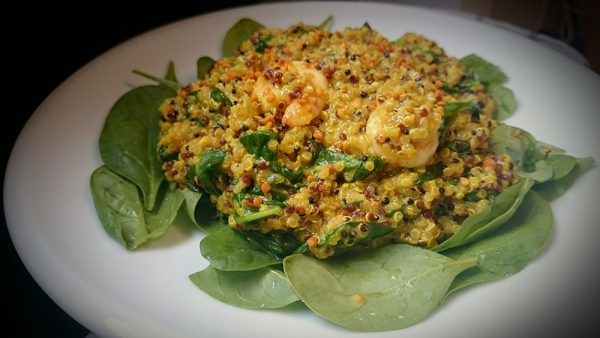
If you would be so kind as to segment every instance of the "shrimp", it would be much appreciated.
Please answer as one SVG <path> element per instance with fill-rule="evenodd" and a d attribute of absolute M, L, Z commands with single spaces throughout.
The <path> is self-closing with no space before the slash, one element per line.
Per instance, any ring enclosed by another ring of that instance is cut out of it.
<path fill-rule="evenodd" d="M 319 71 L 314 68 L 308 63 L 301 61 L 293 61 L 287 65 L 287 71 L 289 71 L 297 84 L 294 89 L 298 87 L 302 89 L 302 93 L 300 97 L 296 97 L 287 105 L 282 118 L 282 123 L 290 127 L 299 127 L 308 125 L 321 113 L 327 102 L 327 96 L 328 82 L 324 75 Z M 259 77 L 256 82 L 253 93 L 263 107 L 271 107 L 278 101 L 282 101 L 288 91 L 283 87 L 276 87 L 268 80 L 263 77 Z"/>
<path fill-rule="evenodd" d="M 302 97 L 294 100 L 289 104 L 285 111 L 282 119 L 282 123 L 288 126 L 293 127 L 306 126 L 319 115 L 326 104 L 326 94 L 328 86 L 328 82 L 324 75 L 309 64 L 302 61 L 293 61 L 290 66 L 297 71 L 300 79 L 304 79 L 307 83 Z"/>
<path fill-rule="evenodd" d="M 411 168 L 427 165 L 438 147 L 439 129 L 441 121 L 441 116 L 433 112 L 423 116 L 411 113 L 401 109 L 391 109 L 381 104 L 371 113 L 366 126 L 366 135 L 369 142 L 364 145 L 368 154 L 382 158 L 387 163 L 393 166 Z M 409 128 L 404 124 L 411 124 Z"/>

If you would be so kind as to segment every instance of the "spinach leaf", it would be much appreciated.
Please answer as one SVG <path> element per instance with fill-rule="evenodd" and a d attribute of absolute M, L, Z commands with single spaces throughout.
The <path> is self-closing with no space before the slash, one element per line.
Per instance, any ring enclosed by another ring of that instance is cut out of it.
<path fill-rule="evenodd" d="M 202 196 L 202 192 L 197 192 L 193 191 L 188 188 L 182 189 L 184 190 L 179 190 L 181 194 L 184 198 L 184 205 L 186 213 L 189 219 L 193 222 L 196 227 L 200 228 L 200 227 L 197 221 L 195 211 L 196 211 L 196 207 Z"/>
<path fill-rule="evenodd" d="M 545 161 L 552 170 L 552 180 L 560 179 L 564 177 L 570 173 L 576 167 L 577 163 L 577 159 L 573 156 L 562 154 L 551 154 Z"/>
<path fill-rule="evenodd" d="M 490 146 L 493 151 L 497 153 L 506 153 L 510 155 L 513 162 L 517 168 L 526 171 L 535 171 L 535 163 L 545 158 L 553 149 L 538 141 L 529 133 L 521 129 L 503 124 L 501 124 L 494 129 L 490 134 Z"/>
<path fill-rule="evenodd" d="M 197 61 L 197 78 L 200 79 L 204 78 L 210 71 L 213 67 L 215 63 L 215 60 L 207 56 L 202 56 L 204 57 L 200 57 Z"/>
<path fill-rule="evenodd" d="M 481 85 L 481 83 L 475 75 L 471 74 L 466 74 L 460 83 L 459 83 L 453 87 L 451 87 L 446 84 L 442 85 L 445 92 L 452 94 L 463 92 L 470 90 L 472 90 L 477 87 Z"/>
<path fill-rule="evenodd" d="M 334 164 L 338 162 L 344 163 L 343 176 L 347 182 L 351 182 L 363 179 L 375 172 L 383 168 L 384 164 L 384 161 L 378 158 L 371 156 L 365 156 L 362 158 L 327 149 L 320 152 L 315 162 L 315 165 L 330 164 Z M 368 163 L 370 163 L 374 166 L 370 169 Z"/>
<path fill-rule="evenodd" d="M 134 249 L 144 242 L 148 240 L 148 232 L 143 218 L 144 210 L 139 198 L 139 194 L 136 186 L 115 173 L 105 166 L 102 166 L 94 171 L 91 177 L 91 189 L 96 211 L 103 227 L 108 234 L 123 245 L 128 249 Z"/>
<path fill-rule="evenodd" d="M 255 158 L 259 159 L 261 158 L 268 161 L 271 161 L 275 159 L 276 153 L 268 148 L 268 143 L 270 140 L 275 138 L 276 134 L 270 131 L 258 131 L 244 135 L 239 138 L 240 143 L 242 144 L 248 153 L 252 154 Z"/>
<path fill-rule="evenodd" d="M 342 224 L 336 228 L 322 240 L 320 240 L 318 246 L 323 247 L 330 244 L 335 240 L 335 254 L 339 255 L 348 251 L 355 247 L 358 247 L 362 244 L 367 244 L 374 239 L 382 237 L 394 230 L 392 227 L 379 223 L 370 223 L 354 221 L 350 221 Z"/>
<path fill-rule="evenodd" d="M 175 65 L 173 61 L 169 61 L 168 67 L 167 70 L 165 77 L 165 80 L 171 81 L 175 83 L 179 83 L 178 82 L 175 69 Z"/>
<path fill-rule="evenodd" d="M 535 186 L 534 190 L 538 192 L 549 201 L 552 201 L 561 196 L 570 188 L 576 179 L 593 167 L 595 162 L 593 158 L 588 157 L 576 159 L 576 164 L 572 170 L 567 174 L 555 180 L 544 182 Z"/>
<path fill-rule="evenodd" d="M 329 31 L 331 28 L 333 24 L 334 18 L 332 15 L 329 15 L 323 22 L 318 25 L 318 28 L 322 30 Z"/>
<path fill-rule="evenodd" d="M 414 183 L 415 185 L 419 186 L 428 181 L 441 177 L 444 167 L 443 163 L 439 162 L 439 163 L 434 164 L 427 167 L 425 172 L 421 174 L 415 179 Z"/>
<path fill-rule="evenodd" d="M 476 101 L 471 101 L 467 102 L 453 102 L 446 104 L 444 110 L 444 114 L 439 130 L 440 137 L 444 140 L 445 138 L 445 132 L 448 126 L 460 111 L 466 110 L 470 110 L 473 116 L 479 118 L 480 110 Z"/>
<path fill-rule="evenodd" d="M 460 60 L 461 63 L 468 73 L 475 74 L 480 81 L 485 84 L 498 83 L 500 84 L 506 82 L 508 78 L 502 70 L 497 66 L 493 64 L 474 54 L 471 54 L 464 57 Z"/>
<path fill-rule="evenodd" d="M 446 251 L 444 255 L 459 260 L 473 257 L 478 259 L 478 266 L 465 271 L 458 275 L 448 290 L 448 294 L 452 293 L 457 290 L 471 285 L 505 278 L 520 271 L 543 250 L 551 236 L 553 224 L 552 211 L 548 202 L 536 192 L 530 191 L 525 197 L 521 206 L 515 215 L 499 230 L 471 244 Z"/>
<path fill-rule="evenodd" d="M 448 143 L 448 146 L 450 149 L 459 153 L 464 153 L 470 150 L 470 145 L 468 141 L 462 140 L 455 140 L 453 141 Z"/>
<path fill-rule="evenodd" d="M 302 167 L 295 171 L 294 171 L 284 166 L 279 165 L 276 160 L 276 152 L 269 149 L 268 144 L 269 140 L 275 139 L 276 133 L 269 131 L 258 131 L 241 136 L 239 139 L 242 144 L 248 153 L 252 154 L 255 158 L 269 161 L 269 168 L 272 172 L 282 176 L 291 182 L 298 180 L 301 176 L 303 172 Z"/>
<path fill-rule="evenodd" d="M 242 18 L 235 24 L 229 29 L 225 36 L 222 47 L 222 55 L 225 57 L 230 57 L 234 55 L 236 51 L 241 45 L 244 41 L 249 39 L 254 32 L 264 27 L 263 25 L 251 19 L 246 18 Z"/>
<path fill-rule="evenodd" d="M 257 211 L 250 211 L 244 215 L 241 216 L 236 214 L 234 217 L 235 221 L 240 225 L 251 224 L 256 221 L 264 218 L 276 215 L 281 215 L 282 211 L 282 208 L 278 206 L 271 206 L 271 207 L 263 210 Z"/>
<path fill-rule="evenodd" d="M 215 205 L 211 202 L 209 194 L 203 194 L 196 206 L 195 215 L 197 223 L 200 229 L 209 233 L 211 233 L 228 226 L 225 216 L 218 212 Z"/>
<path fill-rule="evenodd" d="M 159 194 L 158 203 L 157 207 L 150 211 L 144 211 L 144 217 L 148 232 L 149 239 L 157 238 L 163 235 L 175 219 L 184 199 L 182 195 L 178 191 L 177 187 L 175 183 L 170 183 L 172 184 L 164 185 L 162 190 Z"/>
<path fill-rule="evenodd" d="M 229 304 L 244 308 L 280 308 L 299 300 L 297 296 L 293 290 L 289 281 L 283 272 L 270 268 L 263 268 L 247 271 L 222 271 L 210 266 L 205 269 L 189 276 L 190 280 L 198 287 L 214 298 Z"/>
<path fill-rule="evenodd" d="M 291 182 L 295 182 L 296 181 L 301 177 L 303 173 L 303 169 L 301 168 L 297 169 L 296 171 L 292 171 L 292 170 L 284 166 L 279 165 L 276 161 L 272 161 L 269 166 L 269 169 L 274 173 L 278 174 L 282 176 Z"/>
<path fill-rule="evenodd" d="M 271 231 L 265 234 L 259 231 L 247 231 L 243 233 L 250 239 L 261 246 L 266 252 L 281 260 L 295 251 L 302 243 L 289 233 L 287 232 Z"/>
<path fill-rule="evenodd" d="M 475 265 L 478 259 L 470 257 L 462 260 L 454 260 L 429 250 L 407 245 L 398 244 L 385 246 L 374 250 L 322 260 L 298 254 L 289 256 L 284 259 L 284 270 L 299 298 L 316 314 L 341 326 L 358 331 L 378 331 L 393 330 L 407 327 L 421 321 L 430 315 L 437 307 L 457 274 Z"/>
<path fill-rule="evenodd" d="M 517 175 L 533 179 L 539 183 L 551 180 L 559 179 L 567 175 L 575 167 L 576 159 L 568 155 L 562 154 L 563 150 L 559 148 L 537 141 L 533 136 L 524 130 L 506 125 L 500 125 L 490 133 L 490 146 L 494 152 L 501 153 L 506 153 L 510 155 L 517 169 Z"/>
<path fill-rule="evenodd" d="M 254 242 L 249 240 L 245 234 L 228 227 L 225 227 L 210 234 L 201 240 L 200 245 L 200 250 L 203 257 L 207 259 L 214 268 L 225 271 L 245 271 L 258 269 L 264 267 L 281 263 L 279 259 L 265 252 L 259 245 Z"/>
<path fill-rule="evenodd" d="M 495 117 L 498 121 L 502 121 L 508 118 L 512 115 L 516 108 L 516 100 L 512 91 L 508 88 L 499 84 L 493 83 L 488 85 L 486 89 L 493 99 L 496 104 L 496 108 Z"/>
<path fill-rule="evenodd" d="M 551 179 L 553 175 L 553 170 L 551 166 L 549 166 L 547 162 L 542 160 L 536 162 L 528 168 L 530 170 L 524 170 L 518 167 L 517 174 L 521 177 L 528 178 L 536 181 L 537 182 L 543 182 L 547 181 Z"/>
<path fill-rule="evenodd" d="M 176 216 L 183 199 L 173 184 L 162 190 L 160 196 L 157 207 L 151 211 L 146 211 L 143 207 L 137 187 L 127 180 L 112 171 L 108 167 L 104 166 L 95 170 L 91 177 L 91 189 L 95 207 L 101 223 L 108 234 L 127 248 L 131 250 L 136 248 L 143 243 L 150 239 L 159 237 L 165 232 Z"/>
<path fill-rule="evenodd" d="M 222 103 L 228 105 L 226 106 L 231 106 L 234 104 L 233 103 L 229 97 L 222 91 L 218 88 L 216 87 L 212 87 L 210 88 L 210 92 L 209 94 L 211 99 L 218 103 Z"/>
<path fill-rule="evenodd" d="M 102 159 L 108 168 L 132 182 L 141 190 L 144 200 L 144 205 L 147 210 L 153 210 L 159 187 L 164 178 L 160 160 L 158 159 L 157 148 L 159 129 L 159 115 L 158 108 L 165 99 L 176 94 L 172 89 L 162 86 L 140 86 L 123 95 L 110 110 L 101 133 L 99 143 L 99 149 Z"/>
<path fill-rule="evenodd" d="M 185 202 L 184 205 L 186 214 L 198 229 L 202 230 L 209 233 L 216 231 L 222 227 L 227 226 L 225 221 L 221 217 L 214 205 L 210 202 L 210 198 L 208 194 L 204 194 L 201 192 L 195 192 L 187 188 L 179 190 L 183 197 Z"/>
<path fill-rule="evenodd" d="M 255 186 L 248 187 L 245 191 L 235 195 L 233 199 L 239 206 L 244 207 L 242 201 L 247 198 L 255 198 L 257 197 L 261 199 L 263 204 L 274 206 L 272 205 L 278 206 L 283 208 L 286 206 L 285 201 L 289 196 L 288 194 L 274 190 L 269 191 L 269 196 L 265 196 L 260 187 L 253 185 Z M 271 199 L 267 198 L 271 196 Z"/>
<path fill-rule="evenodd" d="M 271 34 L 267 34 L 259 38 L 259 39 L 255 46 L 255 51 L 259 53 L 264 53 L 265 49 L 269 47 L 269 45 L 268 45 L 271 40 L 273 36 Z"/>
<path fill-rule="evenodd" d="M 192 190 L 197 192 L 200 187 L 210 194 L 218 196 L 221 192 L 215 182 L 216 179 L 220 173 L 219 167 L 226 157 L 227 153 L 221 150 L 215 149 L 207 149 L 202 154 L 198 163 L 194 167 L 190 168 L 186 176 L 187 180 L 187 186 Z"/>
<path fill-rule="evenodd" d="M 465 80 L 460 84 L 458 89 L 468 88 L 479 82 L 483 84 L 488 92 L 492 97 L 496 105 L 496 119 L 500 121 L 504 120 L 511 116 L 516 108 L 516 102 L 512 90 L 502 85 L 508 78 L 504 72 L 497 66 L 487 61 L 476 55 L 472 54 L 461 59 L 460 61 L 467 73 Z"/>
<path fill-rule="evenodd" d="M 491 205 L 479 213 L 473 215 L 466 218 L 457 232 L 445 241 L 433 248 L 434 251 L 442 251 L 472 242 L 496 229 L 509 220 L 520 206 L 525 195 L 530 189 L 534 182 L 529 179 L 522 179 L 499 194 L 491 203 Z"/>
<path fill-rule="evenodd" d="M 140 70 L 134 69 L 132 72 L 143 77 L 156 82 L 160 85 L 169 88 L 175 92 L 182 88 L 181 84 L 178 83 L 169 79 L 163 79 L 144 72 Z M 170 76 L 168 72 L 166 76 Z M 170 95 L 173 96 L 175 95 Z"/>

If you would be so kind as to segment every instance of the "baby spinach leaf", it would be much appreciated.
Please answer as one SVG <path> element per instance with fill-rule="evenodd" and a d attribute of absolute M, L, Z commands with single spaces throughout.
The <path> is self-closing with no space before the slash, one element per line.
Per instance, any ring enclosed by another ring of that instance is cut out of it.
<path fill-rule="evenodd" d="M 282 176 L 291 182 L 295 182 L 296 181 L 301 177 L 303 173 L 303 169 L 301 168 L 297 169 L 296 171 L 292 171 L 292 170 L 282 165 L 278 165 L 277 161 L 272 161 L 271 163 L 270 161 L 269 169 L 274 173 L 278 174 Z"/>
<path fill-rule="evenodd" d="M 255 51 L 259 53 L 264 53 L 265 49 L 269 47 L 269 43 L 271 40 L 273 36 L 270 34 L 266 34 L 268 35 L 261 36 L 255 46 Z"/>
<path fill-rule="evenodd" d="M 252 211 L 245 214 L 241 216 L 236 214 L 234 217 L 235 221 L 240 225 L 251 224 L 251 223 L 264 218 L 276 215 L 281 215 L 282 211 L 282 208 L 278 206 L 273 206 L 264 210 L 256 211 Z"/>
<path fill-rule="evenodd" d="M 461 81 L 461 82 L 452 87 L 446 84 L 442 85 L 445 92 L 452 94 L 458 93 L 474 89 L 482 84 L 476 77 L 475 75 L 467 73 Z"/>
<path fill-rule="evenodd" d="M 329 31 L 331 28 L 333 24 L 334 18 L 332 15 L 329 15 L 323 22 L 318 25 L 318 28 L 322 30 Z"/>
<path fill-rule="evenodd" d="M 202 196 L 202 192 L 196 192 L 186 188 L 182 190 L 179 190 L 184 199 L 184 204 L 186 213 L 189 219 L 199 228 L 200 227 L 197 221 L 195 213 L 196 207 Z"/>
<path fill-rule="evenodd" d="M 177 187 L 175 183 L 162 186 L 164 187 L 161 191 L 157 200 L 158 205 L 153 210 L 144 212 L 144 217 L 148 231 L 148 235 L 150 239 L 158 238 L 163 235 L 175 219 L 184 199 L 182 195 L 178 191 Z"/>
<path fill-rule="evenodd" d="M 194 191 L 198 191 L 199 186 L 203 188 L 207 193 L 218 196 L 221 192 L 215 182 L 216 178 L 220 173 L 219 167 L 226 157 L 227 153 L 221 150 L 215 149 L 207 149 L 202 154 L 198 163 L 192 168 L 188 172 L 186 176 L 188 182 L 187 186 L 191 188 Z"/>
<path fill-rule="evenodd" d="M 441 144 L 445 138 L 445 132 L 448 126 L 460 111 L 466 110 L 470 110 L 473 116 L 479 117 L 480 111 L 476 101 L 469 101 L 467 102 L 452 102 L 447 104 L 444 108 L 444 115 L 441 124 L 439 128 L 439 133 L 441 136 L 442 140 Z"/>
<path fill-rule="evenodd" d="M 490 134 L 490 148 L 496 153 L 505 153 L 511 156 L 512 161 L 518 169 L 525 171 L 536 171 L 535 163 L 545 158 L 548 152 L 553 150 L 553 149 L 538 141 L 529 133 L 521 129 L 503 124 L 501 124 L 494 129 Z"/>
<path fill-rule="evenodd" d="M 210 266 L 205 269 L 189 276 L 190 280 L 198 287 L 214 298 L 229 304 L 244 308 L 280 308 L 290 304 L 299 300 L 297 296 L 293 290 L 289 281 L 283 272 L 270 268 L 263 268 L 247 271 L 222 271 Z"/>
<path fill-rule="evenodd" d="M 165 80 L 168 80 L 173 82 L 178 83 L 175 70 L 175 65 L 173 61 L 169 61 L 167 72 L 165 76 Z"/>
<path fill-rule="evenodd" d="M 291 182 L 293 182 L 300 178 L 303 172 L 303 171 L 300 167 L 296 172 L 284 166 L 278 164 L 276 160 L 276 152 L 272 151 L 268 146 L 268 142 L 276 137 L 276 133 L 269 131 L 258 131 L 244 135 L 239 138 L 240 141 L 248 153 L 252 154 L 255 158 L 270 161 L 269 168 L 272 172 L 282 176 Z"/>
<path fill-rule="evenodd" d="M 259 231 L 248 231 L 243 233 L 250 239 L 261 246 L 266 252 L 277 258 L 282 260 L 284 258 L 295 251 L 302 243 L 289 233 L 287 232 L 271 231 L 265 234 Z"/>
<path fill-rule="evenodd" d="M 501 69 L 478 56 L 472 54 L 460 59 L 466 73 L 462 81 L 454 87 L 450 87 L 444 84 L 444 90 L 451 94 L 463 92 L 470 90 L 477 86 L 484 85 L 486 89 L 496 104 L 495 118 L 500 121 L 504 120 L 511 116 L 516 108 L 516 101 L 512 90 L 502 85 L 508 79 Z"/>
<path fill-rule="evenodd" d="M 549 201 L 552 201 L 561 196 L 570 188 L 576 179 L 593 167 L 595 162 L 593 158 L 588 157 L 576 159 L 576 164 L 572 170 L 567 174 L 555 180 L 544 182 L 535 186 L 534 190 L 538 192 Z"/>
<path fill-rule="evenodd" d="M 576 167 L 577 163 L 577 159 L 573 156 L 562 154 L 553 154 L 546 159 L 546 163 L 552 168 L 552 180 L 560 179 L 564 177 L 570 173 Z"/>
<path fill-rule="evenodd" d="M 148 240 L 159 237 L 167 230 L 174 220 L 183 200 L 182 196 L 178 192 L 174 184 L 162 189 L 155 209 L 151 211 L 144 210 L 137 187 L 132 183 L 112 171 L 108 167 L 104 166 L 95 170 L 91 177 L 91 189 L 96 211 L 105 230 L 109 235 L 129 249 L 134 249 Z"/>
<path fill-rule="evenodd" d="M 353 221 L 349 221 L 341 224 L 321 240 L 319 242 L 318 246 L 323 247 L 331 244 L 332 240 L 339 239 L 335 245 L 335 254 L 339 255 L 348 251 L 355 247 L 368 243 L 374 239 L 382 237 L 394 230 L 393 228 L 380 223 L 370 223 Z"/>
<path fill-rule="evenodd" d="M 536 192 L 530 191 L 525 197 L 521 206 L 515 215 L 499 230 L 471 244 L 449 250 L 443 253 L 448 257 L 459 260 L 473 257 L 478 259 L 478 266 L 465 271 L 458 275 L 448 290 L 448 294 L 460 289 L 471 285 L 505 278 L 520 271 L 543 250 L 551 236 L 553 224 L 552 211 L 548 202 Z"/>
<path fill-rule="evenodd" d="M 524 170 L 521 168 L 517 168 L 517 173 L 520 177 L 527 178 L 534 180 L 537 182 L 543 182 L 552 179 L 553 174 L 553 170 L 551 166 L 544 160 L 540 160 L 536 162 L 535 161 L 534 165 L 529 167 L 529 170 Z"/>
<path fill-rule="evenodd" d="M 163 79 L 144 72 L 140 70 L 134 69 L 132 72 L 143 77 L 156 82 L 160 85 L 171 89 L 174 91 L 178 91 L 182 86 L 178 83 L 169 79 Z M 169 74 L 166 75 L 169 76 Z"/>
<path fill-rule="evenodd" d="M 244 147 L 248 153 L 252 154 L 255 158 L 259 159 L 261 158 L 266 160 L 271 161 L 275 159 L 276 153 L 268 148 L 268 143 L 270 140 L 275 138 L 276 134 L 270 131 L 257 131 L 252 133 L 246 134 L 240 137 L 239 140 Z"/>
<path fill-rule="evenodd" d="M 96 211 L 102 225 L 108 234 L 123 245 L 128 249 L 134 249 L 144 242 L 148 240 L 148 232 L 143 218 L 144 210 L 139 198 L 139 194 L 136 186 L 112 171 L 107 166 L 102 166 L 94 171 L 91 177 L 91 189 Z"/>
<path fill-rule="evenodd" d="M 200 245 L 200 250 L 203 257 L 207 259 L 214 268 L 226 271 L 244 271 L 253 270 L 272 265 L 278 264 L 282 261 L 267 253 L 257 244 L 248 239 L 245 234 L 228 227 L 225 227 L 210 234 L 201 240 Z"/>
<path fill-rule="evenodd" d="M 334 164 L 338 162 L 344 163 L 343 176 L 346 181 L 351 182 L 363 179 L 375 172 L 383 168 L 384 164 L 384 161 L 378 158 L 371 156 L 364 156 L 363 158 L 327 149 L 320 152 L 315 162 L 315 165 L 330 164 Z M 366 166 L 368 162 L 372 162 L 373 167 L 370 171 Z"/>
<path fill-rule="evenodd" d="M 202 56 L 204 57 L 200 57 L 197 61 L 197 78 L 200 79 L 204 78 L 210 71 L 213 67 L 215 63 L 215 60 L 207 56 Z"/>
<path fill-rule="evenodd" d="M 477 259 L 471 257 L 461 260 L 453 260 L 429 250 L 407 245 L 398 244 L 385 246 L 374 250 L 322 260 L 303 255 L 292 255 L 284 258 L 284 270 L 299 298 L 313 311 L 320 316 L 337 324 L 355 331 L 378 331 L 393 330 L 408 327 L 426 318 L 437 308 L 456 275 L 476 264 Z"/>
<path fill-rule="evenodd" d="M 465 153 L 469 151 L 470 149 L 470 145 L 468 141 L 462 140 L 453 140 L 455 141 L 448 142 L 448 147 L 452 150 L 459 153 Z"/>
<path fill-rule="evenodd" d="M 219 214 L 214 205 L 210 202 L 210 198 L 208 194 L 204 194 L 201 192 L 195 192 L 187 188 L 179 190 L 184 198 L 185 211 L 188 217 L 198 229 L 210 233 L 216 231 L 222 227 L 227 226 L 221 215 Z"/>
<path fill-rule="evenodd" d="M 508 79 L 504 72 L 497 66 L 493 64 L 474 54 L 470 54 L 462 58 L 460 61 L 463 66 L 468 73 L 475 74 L 480 81 L 485 84 L 497 83 L 499 84 L 503 83 Z"/>
<path fill-rule="evenodd" d="M 445 250 L 472 242 L 496 229 L 509 220 L 520 206 L 524 197 L 534 183 L 531 179 L 522 179 L 502 192 L 492 201 L 491 205 L 482 211 L 466 218 L 457 232 L 445 241 L 431 249 L 440 252 Z"/>
<path fill-rule="evenodd" d="M 502 121 L 508 118 L 512 115 L 516 108 L 516 101 L 513 92 L 508 88 L 502 85 L 496 83 L 492 83 L 486 88 L 488 92 L 492 97 L 496 105 L 495 119 Z"/>
<path fill-rule="evenodd" d="M 222 103 L 226 104 L 227 106 L 231 106 L 234 104 L 233 103 L 229 97 L 222 91 L 218 88 L 216 87 L 212 87 L 210 88 L 210 92 L 209 94 L 211 99 L 215 101 L 215 102 Z"/>
<path fill-rule="evenodd" d="M 518 176 L 534 179 L 537 183 L 559 179 L 567 175 L 575 167 L 576 159 L 570 155 L 563 154 L 564 150 L 538 141 L 529 133 L 521 129 L 505 125 L 500 125 L 490 133 L 490 145 L 494 152 L 499 153 L 506 153 L 510 155 L 517 169 Z"/>
<path fill-rule="evenodd" d="M 107 117 L 100 136 L 99 145 L 100 154 L 105 164 L 113 171 L 134 183 L 141 190 L 144 200 L 144 205 L 147 210 L 153 210 L 159 187 L 164 178 L 160 162 L 157 155 L 157 149 L 159 116 L 158 107 L 165 99 L 176 94 L 172 89 L 162 86 L 142 86 L 134 89 L 125 94 L 114 104 Z"/>
<path fill-rule="evenodd" d="M 246 18 L 242 18 L 235 24 L 229 29 L 225 36 L 222 47 L 222 55 L 225 57 L 230 57 L 234 55 L 236 51 L 241 45 L 244 41 L 249 39 L 254 32 L 264 27 L 263 25 L 251 19 Z"/>
<path fill-rule="evenodd" d="M 196 221 L 200 229 L 208 233 L 212 233 L 224 227 L 227 227 L 227 221 L 224 215 L 223 215 L 217 211 L 215 204 L 212 203 L 208 194 L 203 194 L 196 206 L 195 215 Z"/>
<path fill-rule="evenodd" d="M 427 167 L 425 172 L 421 174 L 415 179 L 414 184 L 418 186 L 419 186 L 426 182 L 442 176 L 442 172 L 444 168 L 443 163 L 439 162 L 439 163 L 434 164 Z"/>

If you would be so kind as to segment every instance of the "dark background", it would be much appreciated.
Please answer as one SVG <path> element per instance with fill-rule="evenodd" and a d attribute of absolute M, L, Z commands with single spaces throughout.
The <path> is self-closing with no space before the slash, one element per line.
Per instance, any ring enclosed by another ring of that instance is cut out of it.
<path fill-rule="evenodd" d="M 15 140 L 26 121 L 40 104 L 61 82 L 92 59 L 120 43 L 139 34 L 160 26 L 183 18 L 238 5 L 243 2 L 205 1 L 196 0 L 155 6 L 147 2 L 139 2 L 129 7 L 107 5 L 103 2 L 86 3 L 78 8 L 41 7 L 32 3 L 14 7 L 10 12 L 3 13 L 1 34 L 3 63 L 1 72 L 6 95 L 3 99 L 2 116 L 3 141 L 2 148 L 1 178 L 3 183 L 6 163 Z M 2 244 L 2 288 L 4 295 L 2 302 L 4 315 L 2 328 L 5 333 L 12 333 L 16 337 L 83 337 L 89 332 L 68 316 L 41 290 L 26 270 L 16 253 L 5 226 L 4 209 L 0 208 L 2 223 L 0 227 Z M 257 1 L 246 1 L 242 3 L 252 3 Z"/>
<path fill-rule="evenodd" d="M 139 34 L 168 23 L 199 14 L 258 1 L 211 2 L 196 0 L 192 1 L 163 3 L 161 7 L 142 1 L 130 3 L 126 5 L 110 6 L 103 2 L 91 3 L 73 7 L 60 6 L 46 7 L 23 2 L 19 5 L 12 5 L 10 11 L 4 10 L 1 21 L 2 63 L 2 78 L 7 96 L 3 98 L 2 117 L 3 147 L 0 177 L 4 183 L 4 172 L 11 149 L 21 129 L 29 117 L 46 96 L 72 73 L 97 56 L 122 42 Z M 1 229 L 3 274 L 2 280 L 4 297 L 2 302 L 6 315 L 2 316 L 4 332 L 15 332 L 17 337 L 83 337 L 89 332 L 68 316 L 40 289 L 21 263 L 9 238 L 5 224 L 3 208 L 0 208 L 2 222 Z M 552 0 L 547 10 L 545 24 L 538 30 L 556 37 L 564 8 L 559 0 Z M 587 54 L 591 51 L 590 44 L 586 46 L 584 36 L 578 36 L 579 28 L 575 26 L 575 38 L 571 44 Z M 597 70 L 599 64 L 592 62 Z"/>

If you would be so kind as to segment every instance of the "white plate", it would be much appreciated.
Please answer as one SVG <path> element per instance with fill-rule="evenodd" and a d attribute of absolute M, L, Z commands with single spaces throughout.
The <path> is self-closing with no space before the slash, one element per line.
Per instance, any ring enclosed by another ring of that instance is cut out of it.
<path fill-rule="evenodd" d="M 529 130 L 539 139 L 564 148 L 573 155 L 600 158 L 598 128 L 600 117 L 597 101 L 600 93 L 600 79 L 596 74 L 555 52 L 517 35 L 474 21 L 430 10 L 393 5 L 349 3 L 288 3 L 242 8 L 200 16 L 163 27 L 133 39 L 102 55 L 69 78 L 48 97 L 32 116 L 17 141 L 6 172 L 5 207 L 10 233 L 20 255 L 30 272 L 48 294 L 75 319 L 102 337 L 194 337 L 237 336 L 276 337 L 347 336 L 349 332 L 325 321 L 299 306 L 277 311 L 243 310 L 215 301 L 192 285 L 186 277 L 207 265 L 199 253 L 198 243 L 202 235 L 185 226 L 174 226 L 165 237 L 134 252 L 127 252 L 105 234 L 95 214 L 89 190 L 89 175 L 100 163 L 97 147 L 97 139 L 107 111 L 119 96 L 135 85 L 146 82 L 130 72 L 134 67 L 157 75 L 163 72 L 169 60 L 175 60 L 182 81 L 193 81 L 196 57 L 203 55 L 218 57 L 223 34 L 238 19 L 244 16 L 254 18 L 268 26 L 286 27 L 300 20 L 309 23 L 320 23 L 329 13 L 335 16 L 335 29 L 361 25 L 366 21 L 389 38 L 397 38 L 407 31 L 419 32 L 439 42 L 450 55 L 460 56 L 475 53 L 499 65 L 510 77 L 509 87 L 513 89 L 518 99 L 518 112 L 508 122 Z M 454 296 L 426 321 L 405 330 L 363 336 L 523 336 L 527 333 L 556 332 L 561 329 L 574 330 L 593 323 L 584 321 L 592 314 L 581 309 L 598 297 L 599 226 L 600 172 L 595 167 L 561 199 L 553 204 L 557 228 L 547 250 L 521 273 L 502 281 L 473 288 Z"/>

